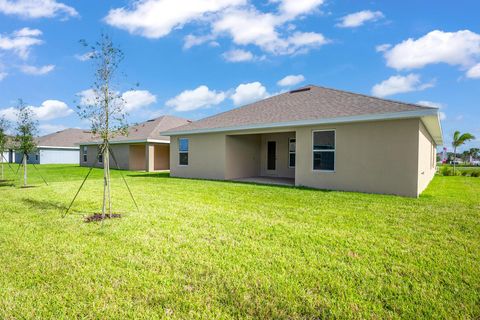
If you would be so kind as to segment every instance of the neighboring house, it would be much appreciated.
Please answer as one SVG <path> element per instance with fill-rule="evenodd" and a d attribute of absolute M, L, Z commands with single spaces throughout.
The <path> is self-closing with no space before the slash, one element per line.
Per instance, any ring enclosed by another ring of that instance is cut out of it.
<path fill-rule="evenodd" d="M 169 170 L 169 161 L 170 139 L 168 136 L 162 136 L 160 132 L 190 123 L 190 121 L 182 118 L 171 116 L 162 116 L 128 128 L 128 136 L 118 136 L 110 141 L 112 151 L 120 169 L 133 170 L 144 170 L 150 172 L 158 170 Z M 99 153 L 100 140 L 85 142 L 80 144 L 80 165 L 90 167 L 96 164 L 96 167 L 103 167 L 103 160 Z M 111 168 L 117 168 L 116 164 L 111 154 L 110 164 Z"/>
<path fill-rule="evenodd" d="M 368 96 L 314 86 L 309 86 L 285 93 L 239 108 L 203 119 L 162 133 L 171 137 L 171 176 L 180 177 L 228 180 L 288 182 L 295 185 L 316 188 L 390 194 L 417 197 L 426 187 L 436 172 L 436 146 L 442 144 L 442 134 L 437 109 L 376 98 Z"/>
<path fill-rule="evenodd" d="M 79 129 L 70 128 L 40 137 L 36 139 L 37 149 L 35 153 L 27 155 L 27 163 L 34 164 L 79 164 L 79 148 L 78 143 L 90 140 L 92 135 L 91 131 Z M 20 164 L 23 158 L 22 153 L 17 151 L 15 155 L 15 162 Z"/>
<path fill-rule="evenodd" d="M 3 153 L 2 155 L 0 152 L 0 162 L 9 163 L 13 163 L 15 160 L 15 152 L 13 144 L 13 139 L 15 139 L 11 136 L 7 136 L 7 140 L 6 149 Z"/>

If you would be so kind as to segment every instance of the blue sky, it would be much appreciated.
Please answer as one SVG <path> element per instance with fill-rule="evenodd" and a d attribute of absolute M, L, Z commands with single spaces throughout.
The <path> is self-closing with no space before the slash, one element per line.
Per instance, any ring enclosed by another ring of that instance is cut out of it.
<path fill-rule="evenodd" d="M 480 138 L 480 22 L 478 16 L 480 5 L 479 1 L 457 1 L 453 2 L 423 1 L 257 0 L 154 0 L 132 1 L 0 0 L 0 114 L 11 118 L 17 98 L 21 98 L 34 107 L 43 134 L 67 127 L 88 127 L 88 123 L 80 121 L 74 110 L 83 93 L 91 86 L 93 69 L 89 61 L 82 61 L 82 55 L 89 53 L 79 44 L 80 38 L 95 42 L 101 32 L 107 32 L 126 55 L 121 70 L 127 74 L 118 89 L 125 93 L 130 122 L 138 122 L 163 114 L 171 114 L 195 120 L 305 84 L 314 84 L 408 102 L 423 103 L 441 107 L 445 140 L 449 148 L 453 130 L 468 131 Z M 466 146 L 479 146 L 479 138 Z M 137 91 L 130 91 L 138 83 Z"/>

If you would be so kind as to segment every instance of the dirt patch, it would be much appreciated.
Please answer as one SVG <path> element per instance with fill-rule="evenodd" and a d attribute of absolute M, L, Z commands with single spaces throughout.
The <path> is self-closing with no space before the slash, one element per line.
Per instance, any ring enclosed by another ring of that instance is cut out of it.
<path fill-rule="evenodd" d="M 28 186 L 20 186 L 20 188 L 25 189 L 31 188 L 35 188 L 37 186 L 26 185 Z"/>
<path fill-rule="evenodd" d="M 102 218 L 102 214 L 98 213 L 87 217 L 84 220 L 84 222 L 88 223 L 92 222 L 101 221 L 104 219 L 110 219 L 117 218 L 121 218 L 121 214 L 107 214 L 103 217 Z"/>

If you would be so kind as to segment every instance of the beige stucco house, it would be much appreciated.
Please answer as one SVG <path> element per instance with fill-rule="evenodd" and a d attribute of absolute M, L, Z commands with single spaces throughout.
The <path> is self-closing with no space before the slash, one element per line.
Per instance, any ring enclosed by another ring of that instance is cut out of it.
<path fill-rule="evenodd" d="M 167 130 L 190 123 L 190 121 L 182 118 L 171 116 L 163 116 L 129 127 L 127 136 L 118 136 L 110 141 L 113 156 L 110 154 L 110 167 L 116 168 L 114 157 L 120 169 L 133 170 L 144 170 L 149 172 L 161 170 L 168 170 L 170 166 L 169 152 L 170 148 L 170 137 L 162 135 L 159 133 Z M 96 162 L 96 167 L 103 167 L 103 160 L 99 152 L 99 141 L 94 139 L 90 141 L 80 143 L 80 165 L 92 167 Z"/>
<path fill-rule="evenodd" d="M 337 90 L 314 86 L 308 86 L 303 88 L 278 95 L 255 103 L 178 127 L 163 133 L 171 137 L 170 168 L 172 176 L 179 177 L 230 180 L 276 182 L 322 189 L 341 190 L 389 194 L 416 197 L 425 189 L 433 177 L 436 169 L 436 146 L 442 144 L 442 133 L 437 109 L 383 99 Z"/>

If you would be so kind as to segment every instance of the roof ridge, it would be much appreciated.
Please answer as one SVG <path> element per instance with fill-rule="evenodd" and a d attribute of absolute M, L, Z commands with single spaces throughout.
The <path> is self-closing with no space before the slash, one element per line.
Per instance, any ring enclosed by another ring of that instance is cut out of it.
<path fill-rule="evenodd" d="M 307 86 L 319 88 L 348 94 L 352 95 L 356 95 L 365 97 L 382 101 L 384 101 L 402 104 L 403 105 L 407 105 L 421 108 L 430 109 L 438 109 L 438 108 L 426 106 L 414 103 L 405 102 L 397 100 L 377 97 L 374 96 L 361 93 L 358 93 L 346 90 L 331 88 L 322 86 L 314 85 L 307 85 Z"/>

